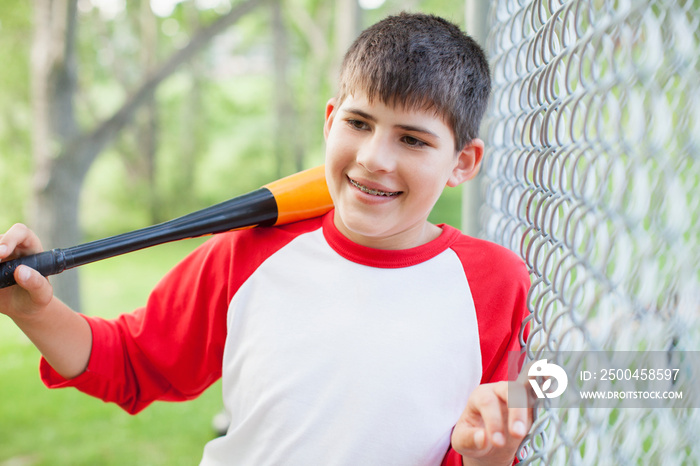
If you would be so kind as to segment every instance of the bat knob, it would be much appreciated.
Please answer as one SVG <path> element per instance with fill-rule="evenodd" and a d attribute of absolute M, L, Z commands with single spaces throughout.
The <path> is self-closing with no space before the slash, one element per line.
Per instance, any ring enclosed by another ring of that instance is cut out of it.
<path fill-rule="evenodd" d="M 36 270 L 44 276 L 57 274 L 66 269 L 66 258 L 63 250 L 59 249 L 53 249 L 53 250 L 23 257 L 9 261 L 0 263 L 0 288 L 5 288 L 16 284 L 14 273 L 17 268 L 21 265 L 25 265 Z"/>

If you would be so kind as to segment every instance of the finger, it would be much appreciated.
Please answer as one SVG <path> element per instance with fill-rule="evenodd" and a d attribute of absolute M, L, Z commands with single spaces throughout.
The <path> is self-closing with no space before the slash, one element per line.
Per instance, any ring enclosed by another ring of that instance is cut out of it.
<path fill-rule="evenodd" d="M 52 287 L 46 278 L 42 276 L 39 272 L 24 265 L 19 265 L 15 271 L 14 276 L 15 280 L 19 286 L 26 290 L 29 294 L 30 298 L 36 306 L 47 306 L 53 295 Z"/>
<path fill-rule="evenodd" d="M 509 398 L 512 390 L 523 391 L 522 396 L 527 396 L 525 387 L 516 382 L 513 386 L 511 382 L 495 384 L 494 393 L 503 405 L 507 407 L 508 430 L 510 435 L 522 439 L 526 435 L 531 423 L 531 408 L 527 407 L 509 407 Z M 521 394 L 517 393 L 516 397 Z M 523 379 L 526 383 L 527 379 Z"/>
<path fill-rule="evenodd" d="M 530 399 L 528 395 L 529 386 L 525 387 L 515 382 L 509 388 L 509 395 L 513 395 L 513 406 L 508 405 L 508 429 L 512 436 L 522 439 L 526 435 L 532 423 L 532 411 Z M 516 400 L 521 400 L 520 404 Z"/>
<path fill-rule="evenodd" d="M 524 438 L 528 431 L 531 424 L 530 413 L 530 408 L 509 408 L 509 412 L 508 416 L 509 420 L 509 426 L 508 428 L 510 435 L 519 439 Z"/>
<path fill-rule="evenodd" d="M 485 392 L 482 400 L 480 404 L 480 415 L 484 425 L 486 445 L 493 445 L 499 447 L 505 445 L 506 441 L 504 430 L 508 414 L 507 407 L 507 385 L 504 383 L 498 383 L 493 391 Z"/>
<path fill-rule="evenodd" d="M 459 438 L 459 444 L 456 444 L 453 438 L 452 445 L 459 451 L 478 451 L 484 449 L 486 446 L 486 434 L 483 428 L 468 426 L 460 426 L 461 430 Z"/>
<path fill-rule="evenodd" d="M 516 407 L 509 407 L 509 432 L 514 436 L 521 439 L 527 434 L 532 423 L 532 411 L 533 397 L 528 378 L 528 371 L 533 362 L 529 362 L 522 369 L 516 381 L 509 383 L 508 394 L 514 396 L 514 403 Z M 521 403 L 516 402 L 520 399 Z M 524 407 L 521 402 L 524 402 Z"/>
<path fill-rule="evenodd" d="M 12 249 L 6 244 L 7 242 L 7 234 L 2 234 L 4 235 L 0 235 L 0 260 L 1 260 L 8 256 L 13 248 Z"/>
<path fill-rule="evenodd" d="M 38 253 L 42 251 L 41 243 L 36 235 L 26 226 L 18 223 L 12 226 L 0 239 L 0 259 L 14 258 L 20 256 L 20 251 L 24 254 Z"/>

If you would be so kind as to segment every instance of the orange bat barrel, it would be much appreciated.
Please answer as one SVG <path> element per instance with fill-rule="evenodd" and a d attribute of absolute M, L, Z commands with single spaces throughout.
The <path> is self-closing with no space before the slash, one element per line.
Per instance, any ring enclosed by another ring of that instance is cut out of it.
<path fill-rule="evenodd" d="M 271 192 L 275 200 L 277 208 L 277 218 L 274 224 L 279 225 L 293 222 L 322 215 L 332 209 L 333 203 L 329 193 L 325 177 L 325 169 L 322 165 L 273 182 L 263 186 Z"/>
<path fill-rule="evenodd" d="M 164 243 L 234 230 L 259 226 L 280 225 L 321 215 L 334 207 L 325 182 L 324 166 L 320 166 L 280 179 L 254 191 L 193 213 L 153 226 L 72 247 L 52 250 L 0 263 L 0 289 L 15 284 L 14 271 L 20 265 L 26 265 L 38 271 L 45 276 L 57 274 L 71 268 Z"/>

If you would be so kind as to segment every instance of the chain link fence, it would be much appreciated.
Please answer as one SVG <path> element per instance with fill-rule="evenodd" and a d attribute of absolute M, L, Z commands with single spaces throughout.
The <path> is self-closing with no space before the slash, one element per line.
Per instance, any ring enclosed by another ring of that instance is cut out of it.
<path fill-rule="evenodd" d="M 526 346 L 528 360 L 536 360 L 544 351 L 666 351 L 670 353 L 700 350 L 700 50 L 700 1 L 607 0 L 499 0 L 491 2 L 486 46 L 492 65 L 494 92 L 483 127 L 487 150 L 483 181 L 484 204 L 480 216 L 481 234 L 518 252 L 530 267 L 532 282 L 529 300 L 531 333 Z M 535 422 L 519 455 L 525 464 L 578 465 L 700 465 L 700 414 L 697 409 L 552 408 L 540 401 L 535 408 Z"/>

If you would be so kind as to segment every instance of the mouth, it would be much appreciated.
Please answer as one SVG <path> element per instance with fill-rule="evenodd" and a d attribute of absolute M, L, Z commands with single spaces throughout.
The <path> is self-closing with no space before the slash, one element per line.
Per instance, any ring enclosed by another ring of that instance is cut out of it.
<path fill-rule="evenodd" d="M 350 178 L 348 178 L 351 184 L 356 188 L 362 192 L 371 195 L 383 197 L 394 197 L 400 195 L 403 191 L 390 192 L 377 189 L 373 189 L 363 185 L 356 181 Z"/>

